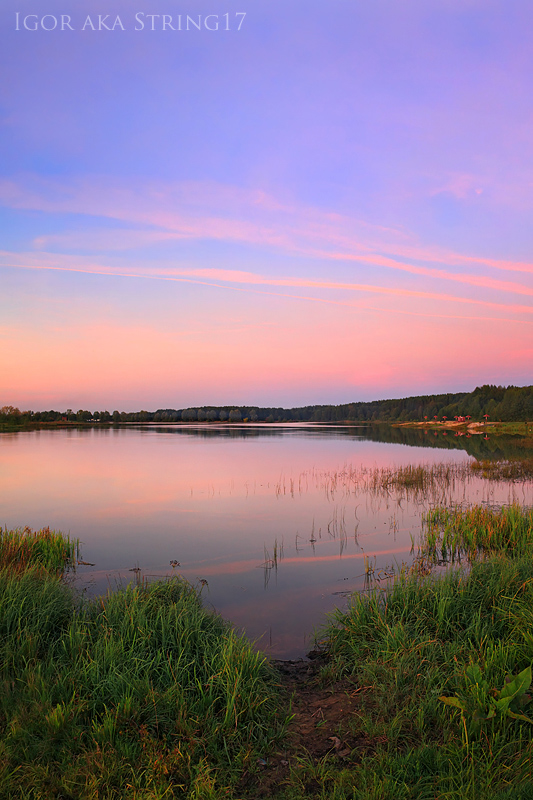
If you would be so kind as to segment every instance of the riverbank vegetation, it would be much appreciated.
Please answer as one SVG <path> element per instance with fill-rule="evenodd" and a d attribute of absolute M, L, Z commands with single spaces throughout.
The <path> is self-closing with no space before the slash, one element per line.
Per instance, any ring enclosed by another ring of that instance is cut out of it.
<path fill-rule="evenodd" d="M 514 507 L 496 510 L 482 508 L 456 509 L 436 508 L 428 517 L 419 555 L 425 562 L 423 570 L 418 559 L 412 569 L 405 569 L 388 588 L 354 596 L 348 612 L 336 612 L 324 638 L 329 658 L 322 677 L 331 684 L 349 676 L 360 704 L 342 733 L 344 741 L 361 742 L 359 751 L 332 770 L 334 759 L 305 767 L 307 779 L 319 776 L 331 784 L 330 796 L 339 799 L 467 798 L 478 800 L 493 798 L 518 800 L 533 797 L 533 706 L 529 692 L 533 654 L 532 612 L 533 602 L 533 512 Z M 439 564 L 462 555 L 469 568 L 450 571 L 439 578 L 427 578 L 427 563 Z"/>
<path fill-rule="evenodd" d="M 351 598 L 348 609 L 335 611 L 320 635 L 318 657 L 310 663 L 278 665 L 277 672 L 222 620 L 202 608 L 199 592 L 179 579 L 132 586 L 95 601 L 81 601 L 72 591 L 61 570 L 74 562 L 76 543 L 65 541 L 63 550 L 46 561 L 37 543 L 49 543 L 58 534 L 2 531 L 0 553 L 1 692 L 0 697 L 0 785 L 5 798 L 147 798 L 184 798 L 191 800 L 253 800 L 264 797 L 291 800 L 524 800 L 533 797 L 533 704 L 530 693 L 533 652 L 533 511 L 515 506 L 501 508 L 475 507 L 435 507 L 428 513 L 412 566 L 404 565 L 388 585 L 379 582 Z M 30 540 L 23 560 L 13 559 L 14 543 Z"/>
<path fill-rule="evenodd" d="M 136 412 L 74 410 L 56 411 L 22 411 L 11 406 L 0 408 L 0 431 L 30 426 L 58 424 L 109 424 L 132 423 L 220 422 L 229 423 L 254 422 L 336 422 L 397 423 L 452 420 L 457 416 L 474 421 L 526 422 L 533 420 L 533 386 L 524 387 L 484 385 L 468 393 L 464 392 L 350 403 L 337 405 L 312 405 L 294 408 L 243 406 L 209 406 L 174 409 L 170 408 L 153 411 L 140 410 Z"/>
<path fill-rule="evenodd" d="M 269 751 L 282 730 L 283 716 L 276 702 L 276 676 L 265 660 L 223 620 L 202 608 L 198 591 L 178 578 L 150 585 L 130 586 L 96 601 L 80 601 L 60 573 L 57 557 L 42 557 L 50 542 L 50 531 L 2 532 L 0 554 L 0 681 L 0 796 L 7 798 L 141 798 L 185 797 L 198 800 L 235 796 L 236 784 L 263 753 Z M 65 539 L 62 568 L 72 563 L 72 550 Z M 28 555 L 22 562 L 12 558 L 15 541 Z"/>

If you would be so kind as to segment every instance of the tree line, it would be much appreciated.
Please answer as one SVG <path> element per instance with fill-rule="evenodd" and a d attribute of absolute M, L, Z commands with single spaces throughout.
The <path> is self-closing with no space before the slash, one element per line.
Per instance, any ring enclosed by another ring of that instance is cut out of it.
<path fill-rule="evenodd" d="M 312 405 L 294 408 L 243 406 L 207 406 L 176 409 L 141 410 L 137 412 L 72 410 L 60 411 L 22 411 L 11 406 L 0 407 L 0 424 L 11 426 L 21 426 L 33 423 L 96 423 L 113 424 L 137 422 L 167 423 L 172 422 L 265 422 L 358 422 L 385 423 L 451 419 L 457 416 L 469 417 L 473 420 L 481 420 L 488 415 L 489 420 L 510 422 L 533 420 L 533 387 L 499 386 L 486 384 L 469 393 L 452 393 L 332 405 Z"/>

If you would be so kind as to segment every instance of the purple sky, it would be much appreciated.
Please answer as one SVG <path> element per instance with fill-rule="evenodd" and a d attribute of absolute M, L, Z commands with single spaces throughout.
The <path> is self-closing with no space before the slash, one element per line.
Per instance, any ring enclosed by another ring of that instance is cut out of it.
<path fill-rule="evenodd" d="M 470 389 L 482 383 L 532 384 L 533 342 L 533 4 L 528 0 L 346 0 L 342 2 L 158 0 L 3 0 L 0 18 L 0 402 L 26 408 L 149 409 L 209 404 L 303 405 Z"/>

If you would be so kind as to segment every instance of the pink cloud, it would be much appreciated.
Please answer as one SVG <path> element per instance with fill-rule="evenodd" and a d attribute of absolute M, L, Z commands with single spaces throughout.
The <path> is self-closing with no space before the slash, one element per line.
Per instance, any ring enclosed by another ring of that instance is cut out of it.
<path fill-rule="evenodd" d="M 376 294 L 389 297 L 430 300 L 451 304 L 466 304 L 494 309 L 503 312 L 532 314 L 532 306 L 496 302 L 436 292 L 422 291 L 362 283 L 331 281 L 321 281 L 295 277 L 270 278 L 246 271 L 209 268 L 164 267 L 107 265 L 95 263 L 91 258 L 83 256 L 68 256 L 49 253 L 31 253 L 15 254 L 4 250 L 0 255 L 0 266 L 27 269 L 46 269 L 59 271 L 194 283 L 224 289 L 232 288 L 242 291 L 259 291 L 251 288 L 242 289 L 243 285 L 325 290 L 349 291 L 361 294 Z M 276 293 L 275 296 L 284 296 L 295 299 L 349 306 L 357 306 L 353 302 L 309 295 Z M 499 282 L 490 287 L 491 279 L 472 277 L 473 285 L 485 286 L 485 280 L 488 288 L 499 288 Z M 417 312 L 403 308 L 395 308 L 396 312 L 423 315 L 430 312 Z M 533 293 L 528 287 L 523 287 L 525 295 Z M 462 315 L 448 313 L 443 316 L 458 317 Z"/>
<path fill-rule="evenodd" d="M 533 288 L 524 285 L 516 282 L 498 280 L 487 276 L 467 275 L 460 273 L 454 273 L 444 270 L 418 266 L 402 262 L 383 256 L 369 254 L 361 255 L 353 255 L 346 253 L 323 253 L 324 257 L 336 260 L 365 262 L 428 277 L 463 283 L 469 285 L 501 291 L 533 296 Z"/>
<path fill-rule="evenodd" d="M 464 267 L 476 265 L 503 271 L 515 271 L 533 274 L 533 263 L 491 259 L 424 246 L 402 229 L 389 228 L 324 210 L 281 202 L 263 192 L 208 182 L 157 183 L 149 182 L 142 184 L 122 183 L 104 176 L 62 182 L 23 175 L 20 179 L 0 181 L 0 201 L 13 208 L 37 209 L 51 213 L 82 214 L 113 219 L 135 226 L 150 226 L 151 230 L 138 229 L 57 234 L 38 237 L 35 243 L 38 248 L 51 246 L 100 249 L 119 249 L 175 239 L 209 239 L 240 242 L 269 247 L 322 259 L 366 262 L 391 269 L 470 285 L 528 294 L 528 287 L 510 283 L 491 283 L 489 277 L 481 285 L 479 276 L 454 273 L 449 270 L 435 270 L 419 264 L 406 263 L 404 259 Z M 449 186 L 460 194 L 476 183 L 473 176 L 451 176 Z"/>

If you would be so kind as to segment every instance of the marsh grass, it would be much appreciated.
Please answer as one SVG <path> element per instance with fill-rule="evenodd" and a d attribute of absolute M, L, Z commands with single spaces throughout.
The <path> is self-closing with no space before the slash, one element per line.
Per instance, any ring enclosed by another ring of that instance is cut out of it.
<path fill-rule="evenodd" d="M 50 572 L 44 569 L 38 548 L 22 563 L 12 558 L 0 570 L 0 796 L 8 798 L 91 798 L 228 797 L 241 774 L 254 766 L 257 756 L 267 751 L 283 729 L 284 715 L 278 707 L 275 674 L 264 659 L 222 619 L 202 608 L 197 591 L 179 578 L 152 584 L 130 585 L 98 600 L 81 602 L 55 568 Z M 19 541 L 14 534 L 7 541 Z"/>
<path fill-rule="evenodd" d="M 331 502 L 338 498 L 346 498 L 364 492 L 379 498 L 393 495 L 435 503 L 443 501 L 456 486 L 466 484 L 473 479 L 480 478 L 489 481 L 512 482 L 529 481 L 533 479 L 533 458 L 507 460 L 472 460 L 461 462 L 378 467 L 357 467 L 352 464 L 346 464 L 340 469 L 327 471 L 314 469 L 302 472 L 297 479 L 281 476 L 274 486 L 276 497 L 302 495 L 312 488 L 322 491 Z"/>
<path fill-rule="evenodd" d="M 518 459 L 508 460 L 500 460 L 494 461 L 486 460 L 476 461 L 471 463 L 471 469 L 474 474 L 478 474 L 482 477 L 489 480 L 508 481 L 517 481 L 533 479 L 533 458 L 528 458 Z"/>
<path fill-rule="evenodd" d="M 524 509 L 514 504 L 497 510 L 481 506 L 449 508 L 443 507 L 436 507 L 426 514 L 420 548 L 422 555 L 429 557 L 436 561 L 456 561 L 466 557 L 470 562 L 483 554 L 504 554 L 512 557 L 525 555 L 533 551 L 533 509 Z"/>
<path fill-rule="evenodd" d="M 37 531 L 27 527 L 10 530 L 0 528 L 0 569 L 6 567 L 13 571 L 23 571 L 30 565 L 39 566 L 49 571 L 63 572 L 67 568 L 75 566 L 79 550 L 79 540 L 72 540 L 68 537 L 47 527 Z"/>
<path fill-rule="evenodd" d="M 472 475 L 469 462 L 464 463 L 451 463 L 408 465 L 396 467 L 365 467 L 357 468 L 352 465 L 345 465 L 341 470 L 324 472 L 314 472 L 313 477 L 316 485 L 323 489 L 328 497 L 333 498 L 338 494 L 349 495 L 363 491 L 376 496 L 382 496 L 394 493 L 414 498 L 423 497 L 438 497 L 454 488 L 457 482 L 465 482 Z"/>

